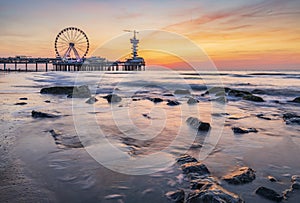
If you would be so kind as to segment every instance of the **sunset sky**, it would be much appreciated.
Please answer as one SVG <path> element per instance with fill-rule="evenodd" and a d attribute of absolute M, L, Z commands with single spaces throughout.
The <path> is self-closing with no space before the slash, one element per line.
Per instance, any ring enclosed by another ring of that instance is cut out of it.
<path fill-rule="evenodd" d="M 91 46 L 89 56 L 102 44 L 124 33 L 123 29 L 131 29 L 142 30 L 155 29 L 174 32 L 186 37 L 203 49 L 214 62 L 220 70 L 230 70 L 271 69 L 280 70 L 295 69 L 300 70 L 300 0 L 294 0 L 184 0 L 143 0 L 135 1 L 113 0 L 109 1 L 99 0 L 88 0 L 84 1 L 74 0 L 53 0 L 49 1 L 35 0 L 11 0 L 0 2 L 0 57 L 23 55 L 38 57 L 55 57 L 54 41 L 57 34 L 65 27 L 74 26 L 83 30 L 88 35 Z M 148 64 L 160 63 L 156 55 L 145 51 L 143 56 Z M 173 56 L 164 56 L 160 64 L 179 65 Z M 176 42 L 166 39 L 164 43 L 173 47 Z M 108 53 L 102 53 L 103 57 L 111 58 Z M 130 46 L 128 42 L 128 51 L 130 53 Z M 193 54 L 187 50 L 185 54 Z M 144 47 L 142 40 L 140 46 Z"/>

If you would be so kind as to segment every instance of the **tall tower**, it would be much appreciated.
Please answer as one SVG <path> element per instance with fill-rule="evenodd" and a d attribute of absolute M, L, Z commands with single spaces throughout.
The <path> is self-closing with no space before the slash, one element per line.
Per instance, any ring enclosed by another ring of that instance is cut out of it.
<path fill-rule="evenodd" d="M 136 36 L 138 32 L 135 30 L 131 31 L 133 30 L 123 30 L 126 32 L 131 32 L 135 35 L 132 36 L 134 37 L 130 39 L 131 45 L 132 43 L 132 49 L 131 47 L 132 51 L 132 55 L 133 59 L 136 59 L 138 56 L 138 52 L 137 54 L 138 50 L 138 45 L 139 41 L 136 37 Z"/>
<path fill-rule="evenodd" d="M 130 39 L 130 41 L 132 44 L 132 54 L 133 58 L 136 58 L 138 55 L 137 50 L 138 52 L 138 45 L 139 41 L 136 37 L 136 34 L 139 33 L 135 30 L 133 31 L 134 35 L 133 38 Z"/>

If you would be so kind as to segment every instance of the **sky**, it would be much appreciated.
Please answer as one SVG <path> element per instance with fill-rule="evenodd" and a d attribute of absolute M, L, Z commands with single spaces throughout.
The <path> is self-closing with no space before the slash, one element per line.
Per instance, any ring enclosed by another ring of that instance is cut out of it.
<path fill-rule="evenodd" d="M 124 29 L 137 30 L 158 30 L 177 34 L 195 43 L 220 70 L 270 70 L 300 70 L 300 0 L 151 0 L 112 0 L 108 1 L 102 0 L 87 0 L 83 1 L 75 0 L 13 0 L 7 1 L 1 0 L 0 5 L 0 57 L 23 55 L 35 57 L 55 57 L 54 42 L 56 36 L 62 29 L 72 26 L 82 29 L 88 36 L 90 43 L 89 57 L 95 54 L 111 59 L 110 53 L 97 53 L 99 47 L 124 34 Z M 143 51 L 143 46 L 147 48 L 142 38 L 140 44 L 141 52 L 147 64 L 166 65 L 170 67 L 177 68 L 181 66 L 180 56 L 178 57 L 173 54 L 159 54 L 148 50 Z M 166 38 L 162 41 L 152 43 L 163 43 L 166 47 L 175 46 L 184 49 L 185 45 L 173 40 Z M 130 45 L 128 40 L 128 46 L 115 45 L 114 49 L 126 49 L 130 53 Z M 185 55 L 197 55 L 194 50 L 185 49 Z"/>

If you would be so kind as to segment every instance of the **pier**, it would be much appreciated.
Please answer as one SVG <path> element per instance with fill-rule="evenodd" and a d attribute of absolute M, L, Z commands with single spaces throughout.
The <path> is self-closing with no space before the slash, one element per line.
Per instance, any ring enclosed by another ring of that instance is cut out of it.
<path fill-rule="evenodd" d="M 124 61 L 110 61 L 105 58 L 99 57 L 95 57 L 85 58 L 89 50 L 89 41 L 86 34 L 80 29 L 73 27 L 69 27 L 62 30 L 56 37 L 54 46 L 56 54 L 56 58 L 44 58 L 40 57 L 36 58 L 25 56 L 19 56 L 3 58 L 0 58 L 0 71 L 36 72 L 59 71 L 145 71 L 146 68 L 144 59 L 138 56 L 138 45 L 139 41 L 136 36 L 138 32 L 136 31 L 124 30 L 127 32 L 131 32 L 135 35 L 129 40 L 132 45 L 132 58 L 127 59 Z"/>

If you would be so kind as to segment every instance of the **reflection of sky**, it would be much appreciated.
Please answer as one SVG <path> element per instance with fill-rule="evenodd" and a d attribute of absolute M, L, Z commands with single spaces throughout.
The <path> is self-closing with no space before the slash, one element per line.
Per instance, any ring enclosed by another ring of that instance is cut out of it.
<path fill-rule="evenodd" d="M 296 0 L 253 0 L 249 1 L 243 0 L 220 0 L 216 1 L 204 0 L 197 0 L 135 1 L 114 0 L 110 1 L 98 0 L 81 1 L 77 0 L 66 0 L 62 1 L 56 0 L 49 1 L 27 0 L 0 1 L 0 44 L 0 56 L 20 55 L 43 56 L 54 56 L 53 42 L 56 35 L 60 30 L 68 26 L 75 26 L 84 30 L 89 36 L 91 43 L 91 50 L 108 40 L 123 33 L 123 29 L 162 29 L 172 31 L 187 36 L 203 48 L 220 67 L 251 67 L 259 65 L 263 67 L 297 67 L 300 63 L 299 53 L 300 41 L 300 1 Z"/>

